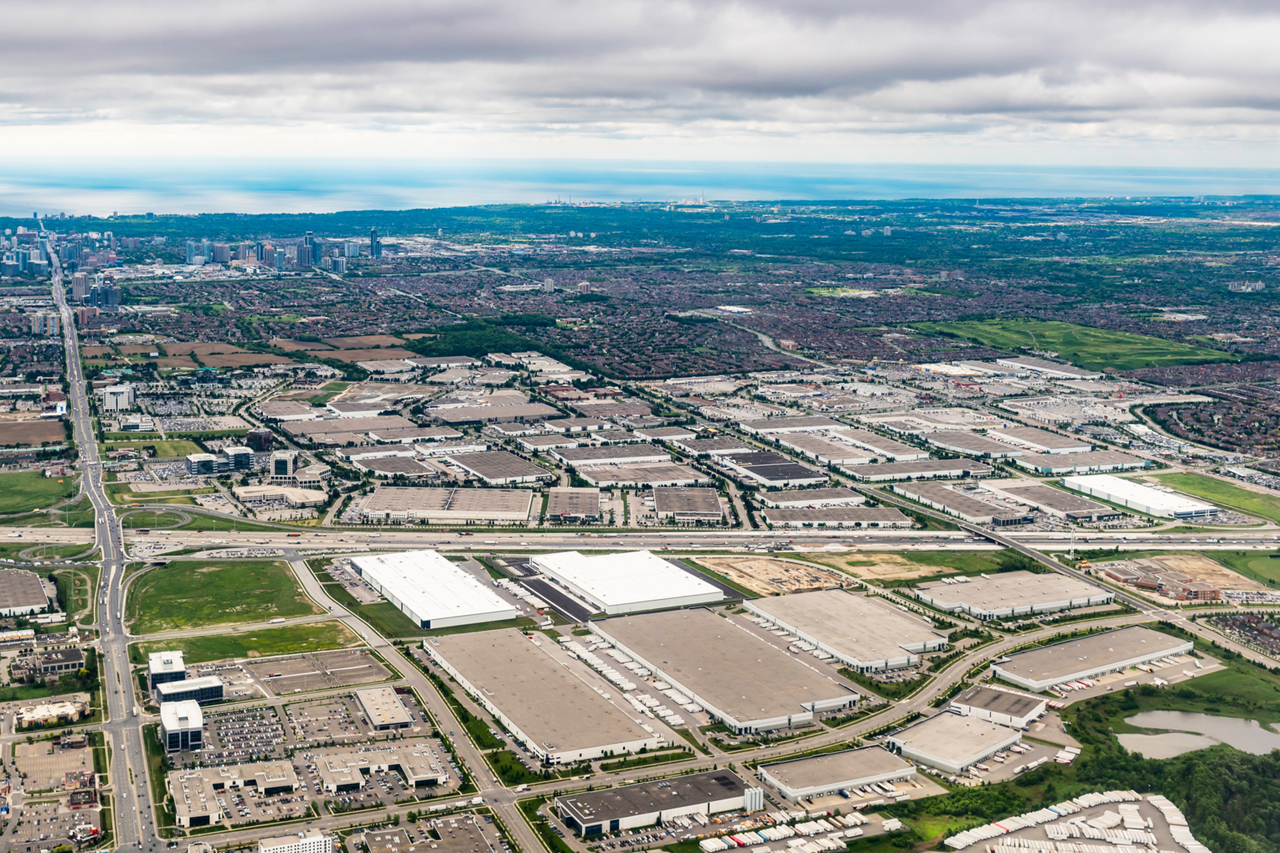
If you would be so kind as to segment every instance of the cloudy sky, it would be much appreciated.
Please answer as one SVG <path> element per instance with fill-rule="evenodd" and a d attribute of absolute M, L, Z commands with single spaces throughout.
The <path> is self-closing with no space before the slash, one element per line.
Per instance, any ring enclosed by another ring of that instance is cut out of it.
<path fill-rule="evenodd" d="M 6 4 L 0 66 L 0 150 L 10 155 L 209 155 L 236 156 L 714 159 L 832 162 L 1060 163 L 1179 166 L 1276 166 L 1280 92 L 1280 4 L 1250 0 L 1033 0 L 879 0 L 735 0 L 233 0 L 48 0 Z"/>

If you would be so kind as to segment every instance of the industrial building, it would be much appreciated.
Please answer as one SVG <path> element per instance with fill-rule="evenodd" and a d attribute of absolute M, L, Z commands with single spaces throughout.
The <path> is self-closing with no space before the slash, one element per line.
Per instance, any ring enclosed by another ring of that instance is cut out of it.
<path fill-rule="evenodd" d="M 930 456 L 927 451 L 885 437 L 867 430 L 851 428 L 841 428 L 832 432 L 844 440 L 866 449 L 893 462 L 907 462 L 925 460 Z"/>
<path fill-rule="evenodd" d="M 825 796 L 877 784 L 912 779 L 916 774 L 916 767 L 880 746 L 870 746 L 762 766 L 759 770 L 760 780 L 772 786 L 783 796 L 793 801 Z"/>
<path fill-rule="evenodd" d="M 899 610 L 880 597 L 860 595 L 841 590 L 825 590 L 744 601 L 746 609 L 837 659 L 842 665 L 859 672 L 885 671 L 918 665 L 920 654 L 946 649 L 948 638 L 937 633 L 927 619 Z"/>
<path fill-rule="evenodd" d="M 974 457 L 994 459 L 1005 459 L 1024 455 L 1026 451 L 1021 448 L 983 436 L 973 432 L 960 430 L 935 432 L 924 436 L 929 443 L 941 449 Z"/>
<path fill-rule="evenodd" d="M 763 485 L 770 488 L 784 488 L 817 485 L 827 482 L 828 478 L 825 474 L 795 462 L 780 454 L 769 452 L 756 452 L 722 457 L 718 461 L 745 482 Z"/>
<path fill-rule="evenodd" d="M 148 690 L 154 690 L 158 684 L 186 680 L 186 674 L 183 653 L 179 651 L 162 651 L 149 654 L 148 659 Z"/>
<path fill-rule="evenodd" d="M 1124 516 L 1122 512 L 1104 504 L 1044 484 L 1016 480 L 1016 484 L 1006 485 L 987 484 L 986 488 L 994 494 L 1029 505 L 1046 514 L 1074 521 L 1098 521 L 1115 519 Z"/>
<path fill-rule="evenodd" d="M 639 438 L 649 441 L 671 442 L 673 441 L 694 439 L 698 433 L 682 427 L 641 427 L 633 430 L 634 434 Z"/>
<path fill-rule="evenodd" d="M 374 687 L 357 690 L 355 695 L 358 703 L 374 731 L 389 731 L 410 728 L 414 719 L 392 687 Z"/>
<path fill-rule="evenodd" d="M 518 485 L 556 479 L 556 475 L 552 472 L 507 451 L 499 450 L 450 455 L 446 459 L 491 486 Z"/>
<path fill-rule="evenodd" d="M 1008 357 L 995 360 L 998 365 L 1014 368 L 1019 371 L 1029 371 L 1054 379 L 1078 380 L 1083 379 L 1100 379 L 1104 377 L 1103 373 L 1084 370 L 1070 365 L 1031 357 Z"/>
<path fill-rule="evenodd" d="M 666 823 L 685 815 L 708 815 L 731 811 L 755 812 L 764 809 L 763 790 L 749 786 L 741 777 L 728 770 L 713 770 L 662 780 L 657 780 L 556 797 L 555 806 L 557 815 L 580 836 L 587 837 Z"/>
<path fill-rule="evenodd" d="M 762 638 L 704 608 L 697 608 L 623 617 L 591 622 L 589 627 L 698 704 L 737 733 L 760 732 L 809 724 L 817 713 L 838 710 L 855 705 L 859 697 L 852 689 L 771 645 Z"/>
<path fill-rule="evenodd" d="M 980 620 L 1000 619 L 1108 604 L 1114 600 L 1112 592 L 1055 572 L 1035 573 L 1019 570 L 972 578 L 945 579 L 921 584 L 913 589 L 917 599 L 935 608 L 951 613 L 962 613 Z"/>
<path fill-rule="evenodd" d="M 957 479 L 965 477 L 979 477 L 991 475 L 993 469 L 988 465 L 968 459 L 949 459 L 943 460 L 925 459 L 923 460 L 887 463 L 841 468 L 844 472 L 862 482 L 887 482 L 899 480 L 941 479 Z"/>
<path fill-rule="evenodd" d="M 554 451 L 552 455 L 565 465 L 578 468 L 602 465 L 639 465 L 672 461 L 670 454 L 663 450 L 644 444 L 611 445 L 567 448 Z"/>
<path fill-rule="evenodd" d="M 1086 440 L 1064 436 L 1058 433 L 1032 427 L 1005 427 L 988 430 L 987 435 L 992 438 L 1024 448 L 1038 454 L 1068 454 L 1093 451 L 1093 444 Z"/>
<path fill-rule="evenodd" d="M 528 521 L 536 493 L 531 490 L 519 489 L 443 488 L 422 488 L 379 486 L 357 506 L 357 513 L 363 521 L 416 522 L 451 525 L 477 522 L 498 523 L 523 523 Z"/>
<path fill-rule="evenodd" d="M 294 834 L 260 839 L 258 843 L 258 853 L 332 853 L 334 838 L 317 829 L 307 829 Z"/>
<path fill-rule="evenodd" d="M 657 487 L 652 490 L 655 514 L 658 519 L 663 521 L 672 520 L 678 523 L 718 522 L 723 519 L 724 513 L 717 490 L 709 488 Z"/>
<path fill-rule="evenodd" d="M 1047 699 L 1005 689 L 976 685 L 966 690 L 951 701 L 950 710 L 962 716 L 970 716 L 1000 725 L 1024 730 L 1046 712 Z"/>
<path fill-rule="evenodd" d="M 601 490 L 597 488 L 554 487 L 549 489 L 546 514 L 549 521 L 573 523 L 599 521 L 602 516 L 600 505 Z"/>
<path fill-rule="evenodd" d="M 786 448 L 823 464 L 853 465 L 868 464 L 874 460 L 874 455 L 849 443 L 832 441 L 809 433 L 797 433 L 784 436 L 778 439 L 779 444 Z"/>
<path fill-rule="evenodd" d="M 473 575 L 434 551 L 424 550 L 397 554 L 357 555 L 351 559 L 352 567 L 371 586 L 405 614 L 421 629 L 434 629 L 518 618 L 519 611 Z"/>
<path fill-rule="evenodd" d="M 717 436 L 713 438 L 677 440 L 672 442 L 674 447 L 692 456 L 708 455 L 712 457 L 754 452 L 758 450 L 734 438 L 726 436 Z"/>
<path fill-rule="evenodd" d="M 715 602 L 724 598 L 721 590 L 692 573 L 678 567 L 648 551 L 587 556 L 575 551 L 531 556 L 530 566 L 602 612 L 613 615 Z"/>
<path fill-rule="evenodd" d="M 974 524 L 987 524 L 998 527 L 1025 524 L 1035 520 L 1026 506 L 1004 507 L 982 501 L 939 483 L 896 483 L 889 488 L 893 491 L 917 502 Z"/>
<path fill-rule="evenodd" d="M 701 483 L 709 482 L 711 478 L 693 468 L 668 462 L 639 465 L 603 465 L 578 468 L 579 477 L 597 487 L 615 487 L 650 488 L 663 486 L 672 487 L 692 486 Z"/>
<path fill-rule="evenodd" d="M 568 763 L 658 748 L 663 739 L 635 721 L 609 699 L 586 684 L 542 645 L 556 645 L 541 633 L 530 637 L 515 629 L 431 637 L 422 644 L 427 654 L 449 674 L 531 752 L 546 764 Z"/>
<path fill-rule="evenodd" d="M 186 679 L 161 683 L 155 686 L 154 693 L 160 703 L 194 701 L 200 704 L 206 704 L 223 701 L 225 685 L 217 675 L 211 675 L 192 679 Z"/>
<path fill-rule="evenodd" d="M 887 743 L 904 758 L 928 765 L 947 773 L 959 775 L 967 768 L 1022 741 L 1020 730 L 998 725 L 975 717 L 967 717 L 948 712 L 943 712 L 886 737 Z"/>
<path fill-rule="evenodd" d="M 1149 466 L 1146 460 L 1116 451 L 1108 450 L 1101 450 L 1058 455 L 1054 454 L 1041 454 L 1019 457 L 1013 460 L 1015 465 L 1042 476 L 1057 476 L 1077 474 L 1097 474 L 1140 469 Z"/>
<path fill-rule="evenodd" d="M 1216 507 L 1196 500 L 1175 491 L 1161 489 L 1113 476 L 1103 475 L 1065 476 L 1061 482 L 1067 488 L 1152 516 L 1180 519 L 1201 519 L 1216 516 L 1220 510 Z"/>
<path fill-rule="evenodd" d="M 193 751 L 203 748 L 203 714 L 199 704 L 193 700 L 160 703 L 160 736 L 167 752 Z"/>
<path fill-rule="evenodd" d="M 8 617 L 29 615 L 45 611 L 49 606 L 49 596 L 40 577 L 33 572 L 17 569 L 0 569 L 0 616 Z"/>
<path fill-rule="evenodd" d="M 519 404 L 500 405 L 440 407 L 428 409 L 425 414 L 441 422 L 450 424 L 491 423 L 538 420 L 558 416 L 562 413 L 551 406 L 539 403 L 517 403 Z"/>
<path fill-rule="evenodd" d="M 829 507 L 789 509 L 767 509 L 762 512 L 766 522 L 774 527 L 811 528 L 827 527 L 834 528 L 909 528 L 912 524 L 911 519 L 896 508 L 884 507 L 833 506 Z"/>
<path fill-rule="evenodd" d="M 784 416 L 770 418 L 749 420 L 739 422 L 739 427 L 746 432 L 756 434 L 783 434 L 801 432 L 817 432 L 847 426 L 826 416 Z"/>
<path fill-rule="evenodd" d="M 767 507 L 785 509 L 830 507 L 837 506 L 851 506 L 863 504 L 866 500 L 865 496 L 845 487 L 821 488 L 775 491 L 765 492 L 758 495 L 760 502 Z"/>
<path fill-rule="evenodd" d="M 1007 682 L 1038 693 L 1056 685 L 1085 678 L 1090 679 L 1158 659 L 1191 651 L 1194 643 L 1140 626 L 1134 626 L 1022 652 L 992 666 L 993 674 Z"/>

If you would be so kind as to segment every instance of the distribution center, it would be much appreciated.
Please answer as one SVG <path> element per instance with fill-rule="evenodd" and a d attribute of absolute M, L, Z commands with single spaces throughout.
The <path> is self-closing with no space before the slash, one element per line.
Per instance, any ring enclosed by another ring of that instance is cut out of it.
<path fill-rule="evenodd" d="M 758 770 L 761 780 L 777 789 L 782 795 L 794 801 L 849 791 L 870 785 L 912 779 L 916 774 L 916 767 L 878 745 L 803 758 L 764 766 Z"/>
<path fill-rule="evenodd" d="M 1041 691 L 1056 685 L 1085 678 L 1090 679 L 1158 659 L 1191 651 L 1194 643 L 1140 626 L 1134 626 L 1015 654 L 1002 663 L 993 664 L 993 674 L 1009 683 L 1034 691 Z"/>
<path fill-rule="evenodd" d="M 704 815 L 741 810 L 752 812 L 764 809 L 763 790 L 748 786 L 744 780 L 729 770 L 713 770 L 659 781 L 652 781 L 557 797 L 555 801 L 556 812 L 564 822 L 581 836 L 591 836 L 665 823 L 681 816 L 696 814 Z"/>
<path fill-rule="evenodd" d="M 974 717 L 965 717 L 949 712 L 943 712 L 887 737 L 887 742 L 905 758 L 925 764 L 951 774 L 960 774 L 964 769 L 1020 742 L 1022 734 L 1019 730 L 994 724 Z"/>
<path fill-rule="evenodd" d="M 357 573 L 390 602 L 407 615 L 421 629 L 441 628 L 518 618 L 519 611 L 476 577 L 434 551 L 426 550 L 395 554 L 354 556 L 351 561 Z"/>
<path fill-rule="evenodd" d="M 1168 491 L 1110 475 L 1099 474 L 1083 476 L 1070 476 L 1062 478 L 1062 484 L 1068 488 L 1149 515 L 1167 518 L 1185 519 L 1213 517 L 1219 513 L 1218 508 L 1192 499 L 1178 492 Z"/>
<path fill-rule="evenodd" d="M 725 597 L 719 589 L 695 575 L 679 568 L 648 551 L 587 556 L 575 551 L 533 556 L 529 562 L 533 568 L 587 601 L 601 612 L 615 614 L 714 602 Z"/>
<path fill-rule="evenodd" d="M 1055 572 L 1035 573 L 1019 570 L 971 578 L 948 579 L 921 584 L 913 590 L 920 601 L 946 612 L 966 614 L 981 620 L 999 619 L 1107 604 L 1114 599 L 1113 593 Z"/>

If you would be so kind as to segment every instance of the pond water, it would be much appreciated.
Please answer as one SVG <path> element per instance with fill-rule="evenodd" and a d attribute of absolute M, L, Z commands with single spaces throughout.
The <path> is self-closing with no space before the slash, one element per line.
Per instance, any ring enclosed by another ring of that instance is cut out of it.
<path fill-rule="evenodd" d="M 1181 711 L 1146 711 L 1125 719 L 1128 724 L 1144 728 L 1170 730 L 1159 734 L 1128 733 L 1116 735 L 1121 745 L 1148 758 L 1163 759 L 1223 743 L 1245 752 L 1260 755 L 1280 748 L 1280 735 L 1261 726 L 1257 721 Z"/>

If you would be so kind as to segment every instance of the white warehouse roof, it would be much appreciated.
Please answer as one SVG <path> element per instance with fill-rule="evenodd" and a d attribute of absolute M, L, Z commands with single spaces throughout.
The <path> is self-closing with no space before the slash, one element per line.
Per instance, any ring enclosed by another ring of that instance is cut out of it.
<path fill-rule="evenodd" d="M 1068 488 L 1155 516 L 1171 518 L 1188 518 L 1215 515 L 1218 511 L 1216 507 L 1195 500 L 1183 494 L 1159 489 L 1130 480 L 1105 474 L 1070 476 L 1062 478 L 1062 484 Z"/>
<path fill-rule="evenodd" d="M 352 557 L 352 562 L 361 575 L 382 594 L 423 628 L 438 628 L 516 618 L 519 612 L 476 577 L 432 550 Z"/>
<path fill-rule="evenodd" d="M 606 613 L 615 614 L 720 601 L 724 596 L 717 587 L 647 551 L 587 556 L 573 551 L 532 557 L 534 567 L 581 596 Z"/>

